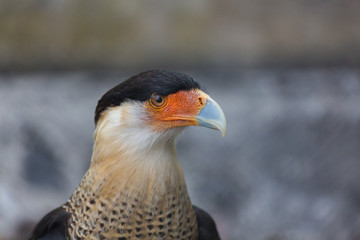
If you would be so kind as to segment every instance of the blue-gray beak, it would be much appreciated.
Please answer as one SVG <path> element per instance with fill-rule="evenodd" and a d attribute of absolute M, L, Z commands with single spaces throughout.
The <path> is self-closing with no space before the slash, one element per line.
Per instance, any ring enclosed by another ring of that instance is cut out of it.
<path fill-rule="evenodd" d="M 223 138 L 225 136 L 226 132 L 226 119 L 224 113 L 221 108 L 214 100 L 209 97 L 206 100 L 206 104 L 202 109 L 196 118 L 197 121 L 200 126 L 202 126 L 213 129 L 220 130 L 222 134 Z"/>

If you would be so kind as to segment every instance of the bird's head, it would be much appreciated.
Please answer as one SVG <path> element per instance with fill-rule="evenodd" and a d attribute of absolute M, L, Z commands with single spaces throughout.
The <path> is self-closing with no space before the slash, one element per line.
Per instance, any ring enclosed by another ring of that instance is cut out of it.
<path fill-rule="evenodd" d="M 97 105 L 95 115 L 95 122 L 96 126 L 95 139 L 97 135 L 101 134 L 112 139 L 111 142 L 117 142 L 122 140 L 122 144 L 128 144 L 148 147 L 158 143 L 171 142 L 175 137 L 184 127 L 191 126 L 203 126 L 209 128 L 220 130 L 224 137 L 226 130 L 226 122 L 224 114 L 219 105 L 200 89 L 199 84 L 187 75 L 164 70 L 151 70 L 136 75 L 121 83 L 110 90 L 102 96 Z"/>

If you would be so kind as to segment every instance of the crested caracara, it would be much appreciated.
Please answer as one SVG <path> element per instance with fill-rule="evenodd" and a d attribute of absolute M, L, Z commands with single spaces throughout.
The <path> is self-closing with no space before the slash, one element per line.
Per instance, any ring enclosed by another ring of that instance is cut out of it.
<path fill-rule="evenodd" d="M 187 75 L 163 70 L 151 70 L 134 76 L 111 89 L 99 100 L 95 113 L 95 128 L 93 152 L 90 166 L 77 189 L 66 203 L 46 215 L 36 226 L 30 239 L 120 239 L 198 239 L 205 240 L 220 239 L 213 219 L 203 210 L 192 205 L 187 190 L 183 172 L 176 155 L 175 144 L 176 136 L 187 126 L 202 126 L 220 130 L 224 136 L 226 129 L 226 122 L 224 114 L 219 105 L 200 89 L 199 84 Z"/>

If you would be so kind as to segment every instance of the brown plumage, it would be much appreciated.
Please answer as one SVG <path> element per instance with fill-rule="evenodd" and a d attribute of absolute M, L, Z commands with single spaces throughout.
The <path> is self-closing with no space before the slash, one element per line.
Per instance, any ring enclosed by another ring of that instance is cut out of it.
<path fill-rule="evenodd" d="M 164 71 L 150 71 L 138 75 L 119 85 L 105 94 L 98 104 L 94 140 L 93 154 L 90 167 L 79 186 L 70 198 L 64 205 L 45 216 L 35 229 L 31 239 L 193 239 L 219 239 L 215 224 L 209 215 L 201 209 L 192 206 L 187 190 L 183 173 L 176 155 L 175 138 L 185 126 L 200 125 L 225 131 L 225 119 L 220 108 L 211 98 L 200 90 L 198 84 L 186 75 Z M 147 76 L 152 84 L 160 84 L 160 86 L 152 86 L 158 90 L 143 88 L 148 85 Z M 123 91 L 128 87 L 132 91 L 130 98 L 128 93 Z M 162 86 L 167 95 L 160 92 Z M 136 88 L 141 94 L 136 96 Z M 145 81 L 145 85 L 138 84 Z"/>

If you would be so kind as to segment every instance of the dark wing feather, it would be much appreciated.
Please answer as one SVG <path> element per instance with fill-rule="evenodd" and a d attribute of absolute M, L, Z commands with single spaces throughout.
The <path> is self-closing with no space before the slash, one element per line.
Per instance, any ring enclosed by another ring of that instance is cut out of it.
<path fill-rule="evenodd" d="M 220 237 L 217 230 L 216 225 L 214 221 L 210 215 L 205 211 L 195 206 L 193 206 L 194 209 L 196 214 L 198 225 L 199 233 L 198 240 L 220 240 Z"/>
<path fill-rule="evenodd" d="M 38 223 L 33 232 L 31 238 L 30 236 L 29 240 L 63 240 L 67 239 L 67 234 L 68 220 L 70 216 L 70 213 L 66 212 L 66 210 L 62 207 L 60 207 L 52 211 L 42 218 L 42 220 Z"/>

